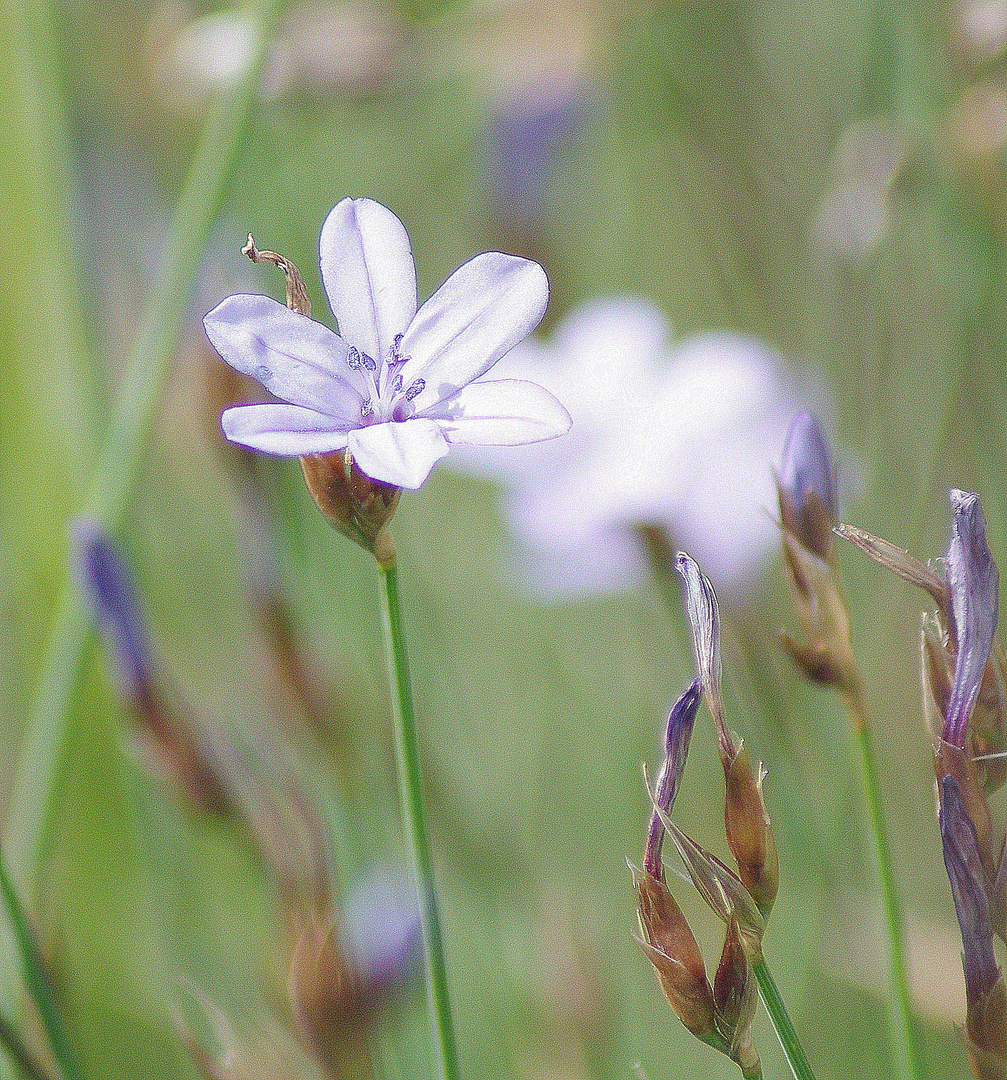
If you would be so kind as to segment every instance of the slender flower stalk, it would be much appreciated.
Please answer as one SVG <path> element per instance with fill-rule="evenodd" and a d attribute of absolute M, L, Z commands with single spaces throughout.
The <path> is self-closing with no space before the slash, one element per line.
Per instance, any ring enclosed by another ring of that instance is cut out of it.
<path fill-rule="evenodd" d="M 387 664 L 389 670 L 399 790 L 407 845 L 417 886 L 424 953 L 427 998 L 431 1014 L 439 1078 L 443 1080 L 456 1080 L 460 1076 L 437 900 L 433 876 L 433 863 L 426 823 L 420 757 L 407 656 L 402 623 L 396 565 L 379 565 L 382 600 L 382 622 Z"/>
<path fill-rule="evenodd" d="M 904 950 L 904 923 L 894 875 L 863 681 L 853 652 L 845 596 L 835 564 L 832 536 L 837 520 L 837 493 L 836 472 L 829 443 L 818 419 L 803 411 L 793 418 L 777 480 L 785 561 L 797 611 L 806 631 L 806 641 L 800 643 L 781 631 L 781 642 L 808 680 L 836 689 L 847 708 L 859 753 L 860 768 L 881 893 L 889 971 L 888 1014 L 898 1074 L 905 1080 L 921 1076 L 920 1055 L 912 1016 Z"/>

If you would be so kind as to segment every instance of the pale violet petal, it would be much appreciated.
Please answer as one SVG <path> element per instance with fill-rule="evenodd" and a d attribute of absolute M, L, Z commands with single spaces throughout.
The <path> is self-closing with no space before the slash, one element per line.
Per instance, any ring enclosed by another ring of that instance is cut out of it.
<path fill-rule="evenodd" d="M 349 432 L 348 447 L 360 470 L 372 478 L 404 488 L 415 489 L 422 485 L 436 462 L 448 453 L 448 444 L 436 421 L 425 418 L 416 418 L 405 421 L 376 424 Z"/>
<path fill-rule="evenodd" d="M 511 446 L 541 441 L 565 434 L 571 426 L 570 417 L 563 405 L 550 393 L 536 383 L 519 380 L 501 380 L 471 383 L 447 401 L 434 406 L 424 414 L 436 420 L 449 443 L 466 445 Z"/>
<path fill-rule="evenodd" d="M 400 351 L 409 359 L 401 371 L 405 387 L 417 386 L 422 379 L 423 388 L 414 398 L 417 413 L 425 412 L 437 402 L 452 396 L 462 387 L 482 375 L 511 348 L 525 338 L 540 321 L 548 301 L 548 282 L 544 270 L 532 261 L 496 252 L 481 253 L 454 272 L 433 296 L 424 303 L 407 329 Z"/>
<path fill-rule="evenodd" d="M 203 320 L 207 338 L 224 360 L 238 371 L 256 380 L 277 397 L 291 403 L 348 421 L 358 418 L 365 395 L 354 385 L 356 377 L 347 364 L 348 347 L 333 331 L 266 296 L 250 295 L 233 295 L 221 302 Z"/>
<path fill-rule="evenodd" d="M 346 447 L 347 431 L 337 426 L 339 422 L 324 414 L 294 405 L 278 403 L 262 403 L 227 408 L 221 415 L 221 427 L 229 440 L 258 451 L 280 456 L 297 456 L 335 451 Z"/>
<path fill-rule="evenodd" d="M 341 335 L 348 342 L 380 363 L 388 354 L 395 336 L 405 331 L 416 311 L 416 285 L 415 268 L 407 233 L 399 219 L 387 208 L 369 199 L 344 199 L 332 209 L 322 227 L 319 246 L 322 281 Z"/>

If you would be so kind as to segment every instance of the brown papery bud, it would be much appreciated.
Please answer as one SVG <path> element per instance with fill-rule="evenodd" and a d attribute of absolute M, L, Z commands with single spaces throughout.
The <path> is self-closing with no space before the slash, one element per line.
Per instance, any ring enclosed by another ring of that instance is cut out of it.
<path fill-rule="evenodd" d="M 979 1080 L 1007 1080 L 1007 993 L 1002 975 L 990 992 L 968 1002 L 965 1028 L 960 1033 L 967 1050 L 974 1075 Z"/>
<path fill-rule="evenodd" d="M 725 942 L 714 983 L 714 995 L 718 1028 L 730 1046 L 730 1056 L 741 1068 L 746 1076 L 756 1074 L 759 1064 L 759 1057 L 752 1042 L 752 1026 L 758 1002 L 756 982 L 743 945 L 737 921 L 732 919 L 728 926 Z"/>
<path fill-rule="evenodd" d="M 660 986 L 673 1010 L 689 1031 L 705 1042 L 716 1032 L 714 999 L 698 944 L 679 907 L 665 884 L 647 872 L 640 872 L 631 867 L 637 896 L 637 915 L 642 937 L 637 939 L 655 970 Z"/>
<path fill-rule="evenodd" d="M 387 526 L 397 507 L 401 491 L 398 487 L 372 479 L 358 469 L 347 449 L 324 454 L 307 455 L 300 459 L 308 488 L 316 503 L 331 525 L 373 554 L 381 566 L 390 567 L 395 563 L 395 548 Z"/>
<path fill-rule="evenodd" d="M 738 875 L 756 903 L 763 916 L 768 917 L 777 893 L 779 882 L 778 858 L 770 820 L 763 798 L 762 785 L 765 773 L 760 763 L 757 778 L 753 772 L 743 745 L 725 770 L 726 793 L 725 806 L 725 820 L 727 839 L 738 868 Z"/>
<path fill-rule="evenodd" d="M 339 948 L 331 921 L 305 926 L 294 949 L 289 980 L 289 997 L 295 1020 L 305 1044 L 325 1066 L 330 1076 L 339 1079 L 364 1075 L 368 1054 L 368 1029 L 380 1003 L 368 990 L 364 981 L 348 965 Z"/>

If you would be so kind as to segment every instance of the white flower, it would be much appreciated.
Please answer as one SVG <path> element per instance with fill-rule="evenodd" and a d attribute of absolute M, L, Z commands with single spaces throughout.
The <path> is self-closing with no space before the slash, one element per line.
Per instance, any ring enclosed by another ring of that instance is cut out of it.
<path fill-rule="evenodd" d="M 226 437 L 247 447 L 280 456 L 305 456 L 347 449 L 364 475 L 398 487 L 418 489 L 452 444 L 512 445 L 552 438 L 569 430 L 570 416 L 552 395 L 537 384 L 522 380 L 482 381 L 481 376 L 539 323 L 548 301 L 548 283 L 543 269 L 535 262 L 496 252 L 483 253 L 461 266 L 417 312 L 415 269 L 406 230 L 395 215 L 375 201 L 344 199 L 329 213 L 319 242 L 322 279 L 340 334 L 264 296 L 238 295 L 227 298 L 203 319 L 209 342 L 232 367 L 253 378 L 282 401 L 226 409 L 220 420 Z"/>
<path fill-rule="evenodd" d="M 551 348 L 533 341 L 513 351 L 500 367 L 516 377 L 528 370 L 566 402 L 575 424 L 566 440 L 479 462 L 468 456 L 460 462 L 465 468 L 500 478 L 505 483 L 507 516 L 523 547 L 525 573 L 540 592 L 571 595 L 618 591 L 632 586 L 648 572 L 639 526 L 659 526 L 674 544 L 689 550 L 728 597 L 748 588 L 780 541 L 773 519 L 776 497 L 771 466 L 778 461 L 793 412 L 809 399 L 785 378 L 780 357 L 756 341 L 728 334 L 695 337 L 671 348 L 664 316 L 643 300 L 597 302 L 574 311 L 558 328 Z"/>

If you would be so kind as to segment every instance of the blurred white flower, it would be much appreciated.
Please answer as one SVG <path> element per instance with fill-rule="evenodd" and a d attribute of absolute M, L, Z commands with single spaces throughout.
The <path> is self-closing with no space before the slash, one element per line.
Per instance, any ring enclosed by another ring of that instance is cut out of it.
<path fill-rule="evenodd" d="M 520 568 L 534 590 L 554 595 L 579 595 L 620 591 L 632 587 L 649 572 L 639 527 L 658 526 L 674 545 L 688 548 L 727 597 L 745 592 L 779 544 L 772 466 L 778 462 L 792 416 L 809 398 L 786 376 L 780 356 L 754 340 L 729 334 L 699 336 L 671 346 L 664 317 L 645 301 L 615 300 L 587 305 L 570 314 L 556 332 L 551 346 L 529 340 L 511 352 L 496 368 L 512 378 L 533 377 L 563 400 L 575 423 L 569 435 L 554 444 L 539 444 L 501 454 L 459 457 L 454 464 L 504 482 L 506 516 L 521 545 Z"/>

